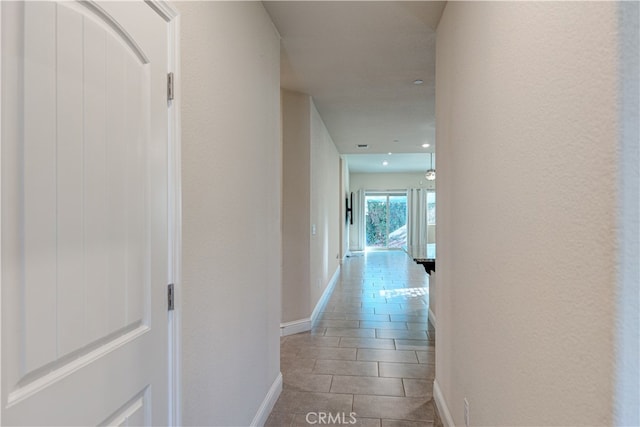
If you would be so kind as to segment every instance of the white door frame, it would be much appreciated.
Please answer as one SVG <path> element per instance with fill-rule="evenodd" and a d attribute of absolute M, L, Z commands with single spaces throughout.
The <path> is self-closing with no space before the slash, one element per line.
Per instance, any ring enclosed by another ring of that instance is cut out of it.
<path fill-rule="evenodd" d="M 0 387 L 3 382 L 2 379 L 2 341 L 1 337 L 2 325 L 2 273 L 2 245 L 0 244 Z M 2 48 L 1 50 L 2 42 L 2 8 L 0 8 L 0 81 L 1 83 L 3 77 L 2 72 L 2 67 L 3 63 L 2 59 Z M 1 212 L 2 189 L 2 151 L 0 148 L 0 210 Z M 2 108 L 2 103 L 0 102 L 0 145 L 2 140 L 1 136 L 3 131 Z M 0 421 L 2 418 L 3 404 L 0 404 Z M 0 100 L 2 99 L 2 86 L 0 83 Z M 0 242 L 2 241 L 2 228 L 0 225 Z"/>
<path fill-rule="evenodd" d="M 182 248 L 181 223 L 181 148 L 180 81 L 180 17 L 178 12 L 169 1 L 159 0 L 144 0 L 152 8 L 167 22 L 169 38 L 168 72 L 174 73 L 174 99 L 168 102 L 169 180 L 168 186 L 169 218 L 168 276 L 174 285 L 174 311 L 169 313 L 168 333 L 168 352 L 169 370 L 168 374 L 169 398 L 168 419 L 170 425 L 177 426 L 182 425 L 181 396 L 182 392 L 181 381 L 181 284 Z"/>
<path fill-rule="evenodd" d="M 168 340 L 168 374 L 169 400 L 168 417 L 169 425 L 178 426 L 182 424 L 181 397 L 181 281 L 181 176 L 181 141 L 180 90 L 180 17 L 178 11 L 169 2 L 162 0 L 144 0 L 153 9 L 167 22 L 169 38 L 168 72 L 174 72 L 174 99 L 168 105 L 169 180 L 168 185 L 169 240 L 168 249 L 169 260 L 168 267 L 168 276 L 174 285 L 175 299 L 175 310 L 169 314 L 169 322 L 167 326 Z M 2 376 L 2 340 L 0 340 L 0 384 Z M 0 332 L 2 329 L 2 295 L 0 291 Z M 0 46 L 2 30 L 2 13 L 0 8 Z M 0 192 L 2 187 L 2 169 L 0 156 Z M 2 405 L 0 405 L 0 419 L 2 419 Z M 2 120 L 0 120 L 0 134 L 2 131 Z M 0 290 L 2 286 L 2 278 L 0 274 Z M 0 260 L 2 260 L 2 254 L 0 245 Z M 0 67 L 0 79 L 2 78 Z M 0 106 L 0 118 L 2 113 Z"/>
<path fill-rule="evenodd" d="M 181 398 L 182 394 L 181 379 L 181 293 L 182 241 L 181 226 L 182 222 L 181 207 L 181 161 L 180 68 L 180 17 L 177 10 L 172 5 L 165 1 L 145 0 L 166 19 L 169 27 L 169 45 L 170 50 L 168 60 L 170 70 L 174 75 L 174 99 L 170 101 L 168 113 L 169 145 L 169 199 L 169 266 L 170 270 L 169 275 L 174 285 L 174 311 L 169 313 L 168 335 L 169 371 L 169 397 L 170 401 L 168 418 L 170 425 L 177 426 L 182 425 L 182 415 Z"/>

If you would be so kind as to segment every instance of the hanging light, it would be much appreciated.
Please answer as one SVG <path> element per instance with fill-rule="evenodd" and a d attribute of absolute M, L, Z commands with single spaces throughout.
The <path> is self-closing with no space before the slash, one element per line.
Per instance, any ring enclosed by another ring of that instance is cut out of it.
<path fill-rule="evenodd" d="M 425 178 L 430 181 L 434 181 L 436 178 L 436 172 L 434 168 L 433 167 L 433 153 L 430 153 L 430 169 L 427 170 L 425 174 Z"/>

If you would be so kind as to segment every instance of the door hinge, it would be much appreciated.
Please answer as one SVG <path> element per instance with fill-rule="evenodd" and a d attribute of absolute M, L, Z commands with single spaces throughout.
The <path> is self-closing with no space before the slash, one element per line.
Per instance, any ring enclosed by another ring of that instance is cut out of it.
<path fill-rule="evenodd" d="M 169 101 L 174 100 L 174 74 L 175 73 L 171 72 L 167 74 L 167 97 Z"/>
<path fill-rule="evenodd" d="M 168 287 L 167 295 L 168 309 L 170 311 L 174 310 L 174 298 L 175 300 L 174 293 L 174 284 L 169 284 Z"/>

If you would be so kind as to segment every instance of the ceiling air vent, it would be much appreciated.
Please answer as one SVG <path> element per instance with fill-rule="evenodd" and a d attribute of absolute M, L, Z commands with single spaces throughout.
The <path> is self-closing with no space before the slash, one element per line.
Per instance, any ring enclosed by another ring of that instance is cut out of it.
<path fill-rule="evenodd" d="M 357 147 L 360 149 L 366 149 L 368 148 L 368 144 L 357 144 Z"/>

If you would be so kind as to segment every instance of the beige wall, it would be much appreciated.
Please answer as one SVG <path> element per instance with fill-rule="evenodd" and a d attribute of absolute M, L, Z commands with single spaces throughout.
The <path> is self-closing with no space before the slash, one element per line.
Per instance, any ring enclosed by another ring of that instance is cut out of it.
<path fill-rule="evenodd" d="M 612 418 L 615 269 L 615 222 L 617 111 L 616 3 L 558 2 L 448 2 L 438 29 L 437 53 L 438 235 L 436 383 L 456 425 L 464 425 L 463 398 L 469 399 L 471 425 L 611 425 Z"/>
<path fill-rule="evenodd" d="M 340 201 L 342 197 L 342 192 L 340 186 L 340 157 L 333 141 L 312 100 L 310 113 L 311 124 L 311 224 L 316 226 L 316 234 L 311 236 L 311 295 L 310 306 L 313 310 L 340 264 L 340 212 Z"/>
<path fill-rule="evenodd" d="M 183 193 L 182 386 L 183 421 L 185 425 L 249 425 L 279 374 L 279 346 L 281 247 L 280 219 L 281 201 L 281 155 L 279 67 L 279 39 L 267 14 L 259 2 L 179 2 L 176 7 L 181 11 L 182 93 L 182 186 Z"/>
<path fill-rule="evenodd" d="M 282 322 L 288 322 L 298 320 L 310 316 L 310 272 L 311 218 L 310 213 L 311 199 L 310 193 L 311 179 L 310 170 L 311 154 L 310 131 L 311 122 L 310 109 L 310 97 L 304 94 L 282 90 L 283 163 L 283 202 L 282 219 L 283 243 Z"/>
<path fill-rule="evenodd" d="M 342 192 L 340 188 L 340 156 L 311 98 L 305 94 L 282 90 L 284 164 L 283 187 L 283 264 L 282 323 L 308 320 L 339 265 L 340 243 L 340 217 Z"/>

